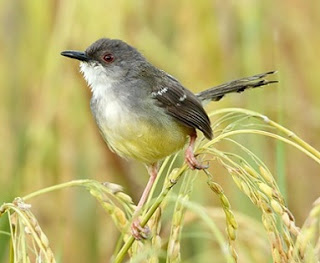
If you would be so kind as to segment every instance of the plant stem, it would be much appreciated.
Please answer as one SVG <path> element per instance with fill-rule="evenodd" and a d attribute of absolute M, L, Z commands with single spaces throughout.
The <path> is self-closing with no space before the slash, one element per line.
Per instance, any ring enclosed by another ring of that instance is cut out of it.
<path fill-rule="evenodd" d="M 320 152 L 310 145 L 303 140 L 294 133 L 281 125 L 271 120 L 266 116 L 262 114 L 252 111 L 244 109 L 238 108 L 224 108 L 226 109 L 217 110 L 211 113 L 210 116 L 217 115 L 222 113 L 233 112 L 237 112 L 252 116 L 253 117 L 261 119 L 266 123 L 282 132 L 290 138 L 290 140 L 294 141 L 303 148 L 312 154 L 315 158 L 312 159 L 318 159 L 318 163 L 320 159 Z"/>
<path fill-rule="evenodd" d="M 147 212 L 143 218 L 141 222 L 141 227 L 144 227 L 147 223 L 156 210 L 160 205 L 171 189 L 178 181 L 179 179 L 187 168 L 186 164 L 179 169 L 174 169 L 168 177 L 169 179 L 162 190 L 160 194 Z M 124 258 L 127 252 L 132 245 L 135 240 L 133 236 L 130 236 L 124 245 L 119 252 L 114 261 L 114 263 L 121 263 Z"/>
<path fill-rule="evenodd" d="M 286 143 L 295 147 L 308 156 L 318 163 L 320 164 L 320 158 L 318 158 L 308 151 L 302 146 L 290 140 L 276 134 L 264 131 L 252 129 L 245 129 L 243 130 L 237 130 L 229 132 L 227 132 L 216 137 L 207 143 L 196 151 L 196 154 L 199 154 L 205 152 L 207 148 L 218 142 L 223 139 L 230 136 L 240 134 L 250 134 L 248 133 L 263 135 L 271 137 L 282 141 Z"/>
<path fill-rule="evenodd" d="M 56 185 L 55 185 L 45 188 L 39 190 L 34 192 L 27 195 L 22 198 L 24 201 L 34 197 L 42 194 L 47 193 L 69 187 L 74 186 L 79 186 L 84 185 L 91 182 L 95 182 L 92 180 L 88 179 L 85 179 L 81 180 L 75 180 L 68 182 Z"/>

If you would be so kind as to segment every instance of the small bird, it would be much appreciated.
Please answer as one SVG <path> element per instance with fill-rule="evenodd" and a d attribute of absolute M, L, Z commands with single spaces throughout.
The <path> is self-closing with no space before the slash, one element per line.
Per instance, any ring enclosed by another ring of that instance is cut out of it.
<path fill-rule="evenodd" d="M 194 94 L 183 86 L 179 81 L 164 71 L 154 66 L 139 52 L 135 48 L 124 42 L 116 39 L 102 38 L 93 43 L 84 51 L 62 51 L 61 55 L 81 61 L 80 69 L 92 92 L 92 96 L 90 104 L 91 110 L 102 136 L 110 149 L 122 157 L 138 160 L 146 165 L 150 176 L 149 180 L 135 211 L 131 228 L 133 236 L 137 239 L 141 238 L 142 234 L 146 229 L 141 228 L 138 218 L 138 213 L 146 201 L 157 175 L 159 162 L 165 158 L 181 149 L 189 142 L 185 152 L 185 161 L 191 169 L 203 169 L 208 168 L 196 159 L 193 149 L 197 135 L 196 130 L 201 131 L 208 140 L 213 139 L 213 134 L 209 118 L 203 107 L 204 102 L 220 100 L 225 94 L 233 92 L 241 92 L 248 88 L 254 88 L 277 82 L 265 80 L 264 76 L 275 73 L 273 71 L 237 80 Z"/>

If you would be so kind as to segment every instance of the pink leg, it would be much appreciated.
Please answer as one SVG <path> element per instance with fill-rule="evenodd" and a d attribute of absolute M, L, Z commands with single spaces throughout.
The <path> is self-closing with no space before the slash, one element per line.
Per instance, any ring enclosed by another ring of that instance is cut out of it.
<path fill-rule="evenodd" d="M 186 162 L 188 165 L 192 170 L 196 169 L 200 170 L 209 168 L 207 167 L 209 166 L 203 165 L 198 161 L 194 155 L 194 145 L 197 137 L 196 133 L 194 133 L 190 135 L 190 142 L 186 150 L 185 154 L 185 158 Z"/>
<path fill-rule="evenodd" d="M 157 163 L 152 165 L 148 167 L 148 172 L 150 176 L 149 180 L 145 188 L 137 206 L 135 211 L 133 215 L 133 222 L 131 226 L 131 230 L 134 237 L 139 240 L 146 237 L 149 233 L 149 229 L 147 228 L 143 228 L 140 226 L 140 222 L 138 218 L 139 213 L 141 209 L 145 203 L 149 195 L 151 189 L 157 176 L 158 172 L 158 167 Z"/>

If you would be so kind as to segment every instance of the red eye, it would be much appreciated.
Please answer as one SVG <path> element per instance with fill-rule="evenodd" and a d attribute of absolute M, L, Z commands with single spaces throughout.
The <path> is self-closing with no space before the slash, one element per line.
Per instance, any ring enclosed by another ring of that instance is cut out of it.
<path fill-rule="evenodd" d="M 110 63 L 114 60 L 114 56 L 111 54 L 107 54 L 103 56 L 103 60 L 108 63 Z"/>

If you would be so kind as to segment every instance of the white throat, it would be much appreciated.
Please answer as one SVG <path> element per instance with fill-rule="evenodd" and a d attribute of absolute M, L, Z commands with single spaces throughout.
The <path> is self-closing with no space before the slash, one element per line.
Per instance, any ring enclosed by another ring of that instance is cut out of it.
<path fill-rule="evenodd" d="M 80 66 L 80 72 L 82 73 L 90 88 L 94 97 L 104 96 L 107 92 L 111 92 L 112 85 L 110 85 L 116 81 L 108 76 L 104 67 L 98 64 L 89 64 L 81 61 Z"/>

